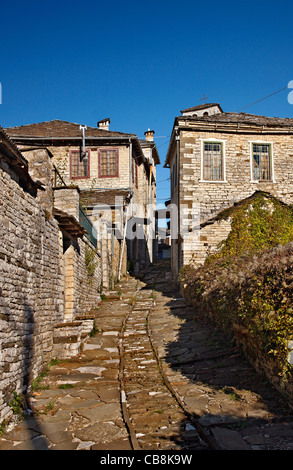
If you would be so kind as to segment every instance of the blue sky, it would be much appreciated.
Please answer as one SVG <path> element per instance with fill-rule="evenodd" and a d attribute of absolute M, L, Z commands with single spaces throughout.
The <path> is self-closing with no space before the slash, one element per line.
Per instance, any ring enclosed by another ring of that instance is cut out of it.
<path fill-rule="evenodd" d="M 209 102 L 219 102 L 224 111 L 236 111 L 285 87 L 293 78 L 292 23 L 293 3 L 288 1 L 249 1 L 242 2 L 218 1 L 200 2 L 196 1 L 116 2 L 51 0 L 35 1 L 7 2 L 1 6 L 1 51 L 0 80 L 2 87 L 2 103 L 0 107 L 0 124 L 5 127 L 57 119 L 62 119 L 95 127 L 98 120 L 111 117 L 111 130 L 134 133 L 143 138 L 146 128 L 153 128 L 162 164 L 158 171 L 158 203 L 169 197 L 169 172 L 163 166 L 175 116 L 180 115 L 180 110 L 200 104 L 204 93 Z M 289 88 L 243 111 L 270 116 L 293 117 L 293 105 L 288 102 Z"/>

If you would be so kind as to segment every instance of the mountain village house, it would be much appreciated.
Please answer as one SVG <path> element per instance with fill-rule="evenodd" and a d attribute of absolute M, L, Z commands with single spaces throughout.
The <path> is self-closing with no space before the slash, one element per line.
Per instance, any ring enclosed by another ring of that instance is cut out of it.
<path fill-rule="evenodd" d="M 221 220 L 217 217 L 222 210 L 230 207 L 258 191 L 263 191 L 288 204 L 293 203 L 293 167 L 290 163 L 293 156 L 293 119 L 266 117 L 242 113 L 225 113 L 219 104 L 206 104 L 182 110 L 181 115 L 175 118 L 164 167 L 170 168 L 171 178 L 171 198 L 173 221 L 171 215 L 172 258 L 172 270 L 175 277 L 182 266 L 191 263 L 197 266 L 203 263 L 208 253 L 217 248 L 218 244 L 227 237 L 231 229 L 230 220 Z"/>

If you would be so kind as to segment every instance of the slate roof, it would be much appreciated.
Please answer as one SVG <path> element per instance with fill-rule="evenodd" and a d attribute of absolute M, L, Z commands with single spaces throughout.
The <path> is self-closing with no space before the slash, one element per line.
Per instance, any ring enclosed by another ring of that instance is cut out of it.
<path fill-rule="evenodd" d="M 27 145 L 28 142 L 32 144 L 53 145 L 63 145 L 71 140 L 79 143 L 82 139 L 82 132 L 80 128 L 80 124 L 56 119 L 54 120 L 7 128 L 5 130 L 7 134 L 14 143 Z M 99 138 L 103 141 L 127 140 L 131 139 L 135 150 L 138 156 L 144 161 L 142 146 L 152 146 L 154 150 L 154 156 L 156 164 L 160 164 L 160 160 L 157 149 L 156 144 L 139 139 L 134 133 L 126 133 L 106 130 L 95 127 L 87 126 L 85 136 L 87 143 L 92 139 L 96 142 Z"/>
<path fill-rule="evenodd" d="M 174 131 L 176 126 L 180 127 L 184 127 L 192 129 L 194 123 L 194 129 L 203 129 L 212 130 L 212 124 L 216 125 L 213 127 L 214 132 L 221 131 L 221 124 L 223 125 L 222 129 L 228 129 L 231 124 L 231 132 L 238 132 L 238 125 L 241 130 L 241 125 L 250 126 L 256 131 L 262 131 L 262 128 L 267 127 L 266 131 L 268 132 L 272 131 L 273 133 L 278 132 L 293 133 L 293 118 L 284 118 L 263 116 L 245 113 L 227 112 L 222 112 L 211 115 L 198 117 L 191 115 L 179 116 L 175 117 L 174 124 L 164 166 L 166 168 L 169 162 L 171 148 L 174 142 Z M 208 108 L 213 106 L 213 103 L 187 109 L 184 111 Z"/>
<path fill-rule="evenodd" d="M 180 116 L 175 119 L 180 120 L 185 119 L 191 121 L 213 122 L 218 123 L 238 123 L 251 124 L 259 126 L 285 127 L 293 127 L 293 118 L 286 118 L 272 117 L 262 116 L 244 113 L 219 113 L 214 115 L 198 117 L 192 116 Z"/>
<path fill-rule="evenodd" d="M 79 124 L 56 119 L 55 120 L 7 128 L 5 130 L 13 142 L 18 145 L 35 145 L 48 147 L 48 146 L 81 145 L 82 139 L 82 131 Z M 130 138 L 135 152 L 140 161 L 144 162 L 145 158 L 138 138 L 135 134 L 109 131 L 95 127 L 87 126 L 85 133 L 86 145 L 95 145 L 104 143 L 117 144 L 117 142 L 128 142 Z"/>

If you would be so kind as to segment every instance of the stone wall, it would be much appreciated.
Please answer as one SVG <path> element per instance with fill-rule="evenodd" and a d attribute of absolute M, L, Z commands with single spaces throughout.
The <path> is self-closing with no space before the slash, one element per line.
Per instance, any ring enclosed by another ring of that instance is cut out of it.
<path fill-rule="evenodd" d="M 73 321 L 78 317 L 85 316 L 97 306 L 100 300 L 101 284 L 101 258 L 100 254 L 92 244 L 85 237 L 69 244 L 62 256 L 61 263 L 63 263 L 65 304 L 64 307 L 64 321 Z"/>
<path fill-rule="evenodd" d="M 216 251 L 221 241 L 225 240 L 228 236 L 231 230 L 231 222 L 230 218 L 227 220 L 217 220 L 213 221 L 209 224 L 204 224 L 201 229 L 192 233 L 186 235 L 182 244 L 183 260 L 183 265 L 190 264 L 196 267 L 202 265 L 208 255 Z"/>
<path fill-rule="evenodd" d="M 0 317 L 0 345 L 1 349 L 0 364 L 0 419 L 4 419 L 10 410 L 8 406 L 13 391 L 20 393 L 25 391 L 27 386 L 40 372 L 53 356 L 53 329 L 55 324 L 63 320 L 63 313 L 64 301 L 62 289 L 61 273 L 59 263 L 60 256 L 59 231 L 57 221 L 49 217 L 47 212 L 39 205 L 38 201 L 23 190 L 8 172 L 0 169 L 0 211 L 1 215 L 0 234 L 1 243 L 0 250 L 0 273 L 1 278 L 0 291 L 1 312 Z"/>
<path fill-rule="evenodd" d="M 63 273 L 64 291 L 64 322 L 69 323 L 69 330 L 72 329 L 72 322 L 89 319 L 94 317 L 93 313 L 101 299 L 100 294 L 102 286 L 102 269 L 103 271 L 101 248 L 100 244 L 93 245 L 86 234 L 78 238 L 73 237 L 62 227 L 61 241 L 62 247 L 62 254 L 60 258 L 60 265 Z M 79 222 L 79 213 L 80 209 L 79 198 L 80 192 L 78 187 L 61 187 L 54 190 L 54 208 L 66 213 L 73 217 L 77 224 Z M 61 351 L 61 331 L 67 331 L 63 324 L 62 330 L 55 331 L 58 337 L 54 342 L 57 344 L 58 356 L 67 357 L 72 353 L 72 341 L 67 342 L 67 337 L 72 335 L 64 334 L 63 349 Z M 78 339 L 73 348 L 78 348 Z M 77 330 L 80 330 L 79 324 L 76 324 Z M 69 351 L 66 351 L 65 343 L 67 346 Z M 75 336 L 79 338 L 78 331 Z M 94 326 L 92 322 L 90 330 Z M 98 232 L 96 237 L 99 238 Z"/>
<path fill-rule="evenodd" d="M 100 295 L 101 283 L 101 255 L 85 235 L 75 236 L 66 232 L 53 216 L 53 198 L 50 186 L 51 174 L 46 170 L 43 176 L 44 191 L 39 191 L 36 197 L 32 196 L 19 185 L 17 176 L 8 164 L 3 162 L 0 154 L 0 235 L 1 239 L 0 252 L 0 423 L 12 414 L 9 405 L 14 393 L 20 394 L 26 392 L 34 380 L 47 366 L 53 358 L 67 358 L 77 353 L 84 339 L 94 327 L 94 311 L 101 299 Z M 78 227 L 79 193 L 77 188 L 68 188 L 65 192 L 60 190 L 55 201 L 59 209 L 64 210 L 72 217 L 73 228 Z M 41 173 L 50 167 L 47 151 L 26 152 L 29 162 L 39 162 L 34 169 L 34 177 L 38 178 L 38 168 Z"/>
<path fill-rule="evenodd" d="M 82 239 L 66 242 L 65 249 L 61 258 L 60 263 L 62 267 L 64 287 L 64 312 L 63 321 L 54 326 L 54 353 L 57 358 L 64 359 L 69 358 L 79 353 L 81 345 L 84 340 L 89 334 L 94 326 L 94 319 L 96 314 L 96 310 L 101 300 L 100 296 L 102 279 L 101 272 L 101 257 L 97 250 L 85 236 Z"/>
<path fill-rule="evenodd" d="M 99 177 L 99 148 L 95 147 L 85 149 L 89 152 L 89 161 L 90 173 L 88 178 L 78 178 L 70 179 L 70 150 L 79 150 L 79 147 L 67 147 L 50 147 L 49 150 L 52 156 L 52 162 L 57 168 L 67 185 L 73 184 L 77 184 L 80 189 L 101 188 L 110 188 L 114 187 L 119 188 L 127 188 L 130 186 L 129 171 L 129 147 L 125 146 L 113 146 L 112 148 L 118 148 L 118 169 L 119 173 L 117 177 L 109 178 L 111 177 Z M 108 146 L 104 148 L 108 149 L 111 147 Z"/>

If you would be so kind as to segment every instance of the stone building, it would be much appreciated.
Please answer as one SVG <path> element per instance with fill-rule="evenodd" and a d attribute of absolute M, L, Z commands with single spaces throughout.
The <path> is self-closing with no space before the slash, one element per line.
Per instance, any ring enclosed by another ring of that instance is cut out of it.
<path fill-rule="evenodd" d="M 43 166 L 33 155 L 44 151 L 49 155 L 55 172 L 54 177 L 53 190 L 57 196 L 56 188 L 77 186 L 80 198 L 80 205 L 84 212 L 81 216 L 84 221 L 88 218 L 94 225 L 93 236 L 99 235 L 100 252 L 105 255 L 103 261 L 103 287 L 111 287 L 113 281 L 126 271 L 126 256 L 136 272 L 154 260 L 156 249 L 154 241 L 155 224 L 154 209 L 156 205 L 156 165 L 161 162 L 153 139 L 154 131 L 148 130 L 145 134 L 145 140 L 140 139 L 135 135 L 109 130 L 110 118 L 98 122 L 96 127 L 83 126 L 66 121 L 56 120 L 6 129 L 10 137 L 32 162 L 31 166 L 38 171 Z"/>
<path fill-rule="evenodd" d="M 172 269 L 175 278 L 182 266 L 191 263 L 198 266 L 203 263 L 208 253 L 217 248 L 219 242 L 226 238 L 231 230 L 230 221 L 217 217 L 220 212 L 249 197 L 257 191 L 263 191 L 288 204 L 293 203 L 293 166 L 292 162 L 293 148 L 293 119 L 260 116 L 243 113 L 225 113 L 220 105 L 215 103 L 197 106 L 180 111 L 182 115 L 175 118 L 172 133 L 164 167 L 170 168 L 171 184 L 171 207 Z"/>

